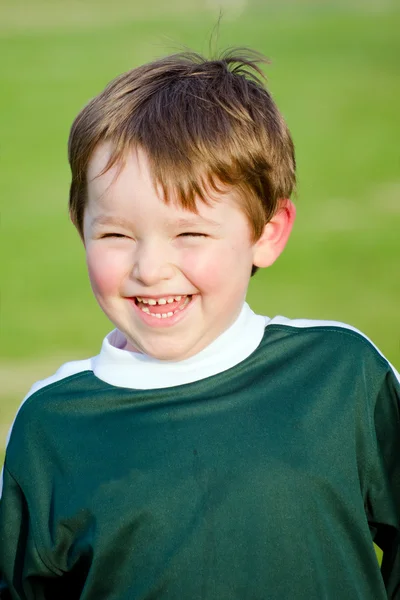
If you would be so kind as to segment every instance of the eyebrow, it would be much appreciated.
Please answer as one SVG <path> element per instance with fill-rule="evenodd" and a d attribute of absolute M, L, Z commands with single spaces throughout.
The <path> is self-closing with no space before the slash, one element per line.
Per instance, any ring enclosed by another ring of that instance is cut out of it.
<path fill-rule="evenodd" d="M 112 225 L 119 226 L 127 228 L 132 227 L 132 223 L 128 220 L 120 217 L 112 216 L 97 216 L 92 220 L 92 225 L 107 225 L 105 226 Z"/>
<path fill-rule="evenodd" d="M 204 218 L 204 217 L 197 216 L 194 218 L 181 218 L 174 222 L 176 224 L 180 227 L 200 227 L 206 225 L 216 227 L 221 227 L 221 224 L 211 219 Z"/>
<path fill-rule="evenodd" d="M 180 218 L 175 221 L 168 222 L 167 224 L 171 226 L 176 226 L 184 228 L 187 227 L 199 227 L 204 226 L 221 227 L 221 224 L 213 220 L 202 217 L 196 215 L 194 218 Z M 103 225 L 107 226 L 112 225 L 128 228 L 132 228 L 132 224 L 129 220 L 115 216 L 106 216 L 102 215 L 94 218 L 91 225 Z"/>

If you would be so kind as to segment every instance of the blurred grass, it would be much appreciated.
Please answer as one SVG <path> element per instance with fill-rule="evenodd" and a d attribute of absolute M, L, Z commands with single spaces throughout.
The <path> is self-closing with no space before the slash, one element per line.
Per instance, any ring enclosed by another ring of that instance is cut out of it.
<path fill-rule="evenodd" d="M 334 319 L 348 322 L 366 332 L 394 364 L 400 364 L 399 279 L 400 172 L 398 145 L 398 99 L 400 95 L 400 79 L 398 70 L 400 11 L 394 2 L 264 2 L 236 0 L 232 5 L 226 0 L 218 46 L 247 45 L 260 50 L 273 60 L 267 72 L 271 90 L 292 130 L 297 149 L 299 182 L 297 225 L 287 249 L 274 267 L 258 274 L 251 283 L 248 299 L 255 310 L 268 315 Z M 51 2 L 44 0 L 28 3 L 3 0 L 0 27 L 0 66 L 1 172 L 3 208 L 2 248 L 5 259 L 2 274 L 2 339 L 0 380 L 2 384 L 0 444 L 19 402 L 33 381 L 49 374 L 64 360 L 96 354 L 103 336 L 111 327 L 92 298 L 87 279 L 83 250 L 67 216 L 69 173 L 66 157 L 66 143 L 71 122 L 79 109 L 115 75 L 138 64 L 177 49 L 180 43 L 207 54 L 210 34 L 218 16 L 218 4 L 195 2 L 165 4 L 155 1 L 149 9 L 140 2 Z"/>

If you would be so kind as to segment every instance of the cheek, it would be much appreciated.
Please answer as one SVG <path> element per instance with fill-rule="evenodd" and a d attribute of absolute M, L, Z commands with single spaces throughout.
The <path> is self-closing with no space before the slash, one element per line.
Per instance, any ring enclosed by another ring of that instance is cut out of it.
<path fill-rule="evenodd" d="M 185 256 L 184 269 L 186 276 L 197 286 L 201 287 L 203 291 L 210 292 L 224 288 L 233 288 L 242 287 L 247 289 L 252 265 L 252 258 L 248 247 L 240 245 L 216 244 L 204 251 L 189 253 Z"/>
<path fill-rule="evenodd" d="M 212 291 L 213 288 L 217 286 L 221 276 L 221 263 L 218 259 L 218 255 L 214 248 L 213 252 L 208 248 L 199 248 L 185 252 L 180 262 L 180 268 L 186 277 L 195 287 L 200 288 L 204 292 Z"/>
<path fill-rule="evenodd" d="M 100 249 L 96 248 L 88 248 L 86 258 L 89 276 L 94 293 L 103 296 L 113 294 L 120 286 L 123 276 L 123 270 L 121 267 L 121 262 L 112 254 L 104 252 Z"/>

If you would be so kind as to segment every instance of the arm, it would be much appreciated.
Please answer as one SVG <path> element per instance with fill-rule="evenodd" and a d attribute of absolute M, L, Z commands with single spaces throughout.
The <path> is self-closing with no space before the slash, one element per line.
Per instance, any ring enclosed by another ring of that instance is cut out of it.
<path fill-rule="evenodd" d="M 389 366 L 379 391 L 375 406 L 371 412 L 371 427 L 373 452 L 369 476 L 369 492 L 367 500 L 367 515 L 375 543 L 383 550 L 383 557 L 381 570 L 389 600 L 394 600 L 400 597 L 400 387 L 397 374 Z"/>
<path fill-rule="evenodd" d="M 38 582 L 44 577 L 49 578 L 54 578 L 55 574 L 44 562 L 38 552 L 33 535 L 31 518 L 27 502 L 19 485 L 6 468 L 4 468 L 3 479 L 3 492 L 0 501 L 0 570 L 1 576 L 0 581 L 1 599 L 9 597 L 13 600 L 30 600 L 40 596 L 36 595 Z"/>

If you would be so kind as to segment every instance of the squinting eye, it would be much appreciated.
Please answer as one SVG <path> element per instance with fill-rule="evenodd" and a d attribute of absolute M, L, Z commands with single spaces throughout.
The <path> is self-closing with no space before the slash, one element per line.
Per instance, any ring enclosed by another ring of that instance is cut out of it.
<path fill-rule="evenodd" d="M 102 239 L 107 238 L 123 238 L 128 237 L 123 234 L 117 233 L 108 233 L 101 235 L 101 237 Z"/>
<path fill-rule="evenodd" d="M 186 233 L 179 234 L 178 238 L 179 237 L 207 237 L 207 234 L 194 232 L 184 232 Z"/>

